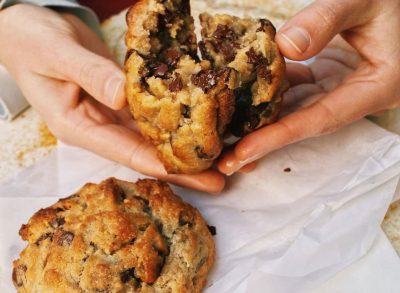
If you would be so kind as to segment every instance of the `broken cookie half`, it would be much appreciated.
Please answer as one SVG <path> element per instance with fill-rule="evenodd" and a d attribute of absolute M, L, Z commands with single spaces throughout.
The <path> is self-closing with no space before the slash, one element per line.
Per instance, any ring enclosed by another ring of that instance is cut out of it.
<path fill-rule="evenodd" d="M 274 41 L 275 30 L 267 20 L 240 19 L 232 16 L 222 15 L 211 16 L 207 14 L 201 14 L 202 34 L 203 39 L 199 44 L 204 61 L 197 54 L 197 43 L 189 0 L 141 0 L 128 11 L 127 17 L 128 31 L 126 37 L 128 51 L 125 64 L 127 77 L 126 90 L 130 108 L 143 136 L 154 144 L 157 148 L 159 156 L 168 173 L 180 173 L 193 174 L 208 169 L 219 155 L 223 147 L 223 136 L 228 132 L 240 137 L 264 125 L 274 122 L 278 116 L 284 88 L 283 76 L 285 69 L 284 61 Z"/>

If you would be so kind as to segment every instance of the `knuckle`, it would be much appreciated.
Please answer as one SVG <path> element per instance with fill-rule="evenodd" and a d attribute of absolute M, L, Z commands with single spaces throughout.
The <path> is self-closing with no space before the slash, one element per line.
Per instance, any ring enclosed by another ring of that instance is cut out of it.
<path fill-rule="evenodd" d="M 315 7 L 314 13 L 316 14 L 318 19 L 321 23 L 320 24 L 327 28 L 331 27 L 339 21 L 339 13 L 340 9 L 339 4 L 334 3 L 333 1 L 329 2 L 324 1 L 319 3 Z"/>

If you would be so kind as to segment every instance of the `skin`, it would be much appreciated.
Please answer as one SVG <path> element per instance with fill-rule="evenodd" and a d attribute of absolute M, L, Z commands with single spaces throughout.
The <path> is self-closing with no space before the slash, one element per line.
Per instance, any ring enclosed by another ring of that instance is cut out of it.
<path fill-rule="evenodd" d="M 306 139 L 331 133 L 347 125 L 368 115 L 399 107 L 400 103 L 400 0 L 394 0 L 349 0 L 321 0 L 315 2 L 293 17 L 277 34 L 276 40 L 284 56 L 292 60 L 306 60 L 316 55 L 316 62 L 308 66 L 290 63 L 287 69 L 287 78 L 291 84 L 291 88 L 285 96 L 285 107 L 283 115 L 277 123 L 263 128 L 243 138 L 235 147 L 224 154 L 218 164 L 219 170 L 229 176 L 244 167 L 254 169 L 257 160 L 282 147 Z"/>
<path fill-rule="evenodd" d="M 139 133 L 127 108 L 124 93 L 124 72 L 114 61 L 103 43 L 97 35 L 79 19 L 73 15 L 57 13 L 49 9 L 30 5 L 20 4 L 0 11 L 0 63 L 4 64 L 17 82 L 25 96 L 34 108 L 44 119 L 53 133 L 63 142 L 90 150 L 102 156 L 125 165 L 145 175 L 156 177 L 176 184 L 211 193 L 218 193 L 223 189 L 225 182 L 224 176 L 215 170 L 210 170 L 198 175 L 168 175 L 157 157 L 155 148 L 144 140 Z"/>

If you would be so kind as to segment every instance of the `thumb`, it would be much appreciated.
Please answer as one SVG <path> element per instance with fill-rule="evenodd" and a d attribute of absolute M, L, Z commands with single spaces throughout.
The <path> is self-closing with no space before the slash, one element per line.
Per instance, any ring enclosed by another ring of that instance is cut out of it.
<path fill-rule="evenodd" d="M 71 57 L 64 70 L 67 78 L 80 86 L 91 96 L 103 104 L 115 110 L 121 109 L 126 105 L 126 101 L 124 88 L 125 80 L 125 76 L 121 68 L 113 61 L 90 51 L 77 43 L 70 47 L 69 53 Z"/>
<path fill-rule="evenodd" d="M 364 22 L 368 13 L 372 9 L 367 4 L 371 1 L 357 0 L 318 0 L 300 12 L 281 28 L 276 37 L 276 40 L 284 56 L 293 60 L 306 60 L 316 55 L 339 33 L 352 27 L 359 25 Z"/>

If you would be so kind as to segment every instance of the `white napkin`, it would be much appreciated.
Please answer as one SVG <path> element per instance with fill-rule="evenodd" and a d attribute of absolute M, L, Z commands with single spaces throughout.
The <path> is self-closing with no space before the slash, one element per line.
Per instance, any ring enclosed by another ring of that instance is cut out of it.
<path fill-rule="evenodd" d="M 14 118 L 24 110 L 30 106 L 19 89 L 15 82 L 8 73 L 4 67 L 0 65 L 0 120 L 6 120 L 10 121 Z"/>
<path fill-rule="evenodd" d="M 219 196 L 210 196 L 176 187 L 175 191 L 200 210 L 209 224 L 217 227 L 216 243 L 218 256 L 206 293 L 255 293 L 259 292 L 288 293 L 301 293 L 315 290 L 330 278 L 365 255 L 372 246 L 380 229 L 380 224 L 396 189 L 400 172 L 400 138 L 364 120 L 331 135 L 301 142 L 273 153 L 263 160 L 255 172 L 245 175 L 236 175 L 230 178 L 227 189 Z M 52 155 L 33 167 L 21 173 L 14 181 L 0 187 L 0 292 L 13 292 L 10 277 L 11 260 L 16 258 L 18 252 L 25 245 L 18 239 L 17 230 L 38 209 L 54 203 L 59 196 L 66 196 L 76 190 L 87 181 L 97 182 L 110 176 L 133 180 L 141 176 L 131 170 L 77 148 L 62 146 Z M 400 290 L 399 284 L 391 280 L 391 285 Z M 291 172 L 283 172 L 287 168 L 291 168 Z M 367 284 L 375 280 L 366 279 Z"/>

